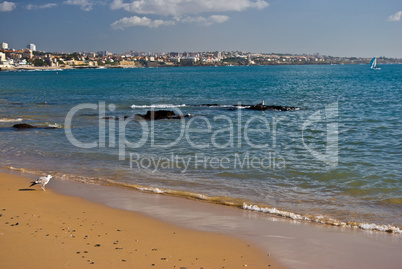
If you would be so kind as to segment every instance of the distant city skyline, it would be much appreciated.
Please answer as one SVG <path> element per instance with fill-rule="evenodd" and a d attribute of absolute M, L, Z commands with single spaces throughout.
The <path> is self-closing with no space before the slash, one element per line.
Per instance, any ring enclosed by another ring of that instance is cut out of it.
<path fill-rule="evenodd" d="M 376 1 L 372 0 L 337 1 L 321 0 L 214 0 L 140 0 L 65 0 L 61 1 L 39 0 L 34 2 L 26 0 L 0 1 L 0 42 L 8 43 L 9 48 L 24 49 L 30 44 L 36 44 L 37 50 L 53 52 L 108 51 L 115 53 L 124 53 L 132 50 L 155 52 L 187 51 L 191 52 L 206 51 L 242 51 L 266 53 L 321 54 L 334 56 L 357 57 L 383 56 L 397 58 L 402 58 L 402 4 L 395 0 Z"/>

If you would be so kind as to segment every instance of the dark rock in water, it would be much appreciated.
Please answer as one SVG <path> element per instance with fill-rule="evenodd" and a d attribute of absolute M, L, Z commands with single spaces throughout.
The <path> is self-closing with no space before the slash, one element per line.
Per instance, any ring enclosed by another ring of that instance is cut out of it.
<path fill-rule="evenodd" d="M 175 114 L 174 111 L 166 110 L 161 110 L 157 111 L 146 111 L 148 112 L 144 115 L 136 114 L 136 116 L 146 120 L 152 120 L 171 119 L 180 119 L 184 117 L 189 117 L 189 115 L 182 116 L 178 115 Z"/>
<path fill-rule="evenodd" d="M 202 106 L 211 107 L 218 107 L 221 105 L 217 104 L 202 104 L 198 106 L 204 107 Z"/>
<path fill-rule="evenodd" d="M 301 109 L 298 107 L 278 106 L 267 106 L 263 104 L 265 103 L 259 103 L 261 104 L 253 105 L 238 104 L 230 105 L 208 104 L 202 104 L 198 106 L 205 107 L 216 107 L 227 110 L 237 110 L 238 108 L 242 108 L 252 110 L 257 110 L 264 111 L 268 110 L 277 111 L 295 111 Z"/>
<path fill-rule="evenodd" d="M 158 111 L 146 111 L 148 112 L 144 115 L 138 115 L 140 116 L 144 119 L 148 120 L 155 119 L 153 120 L 168 119 L 169 117 L 173 117 L 177 115 L 172 111 L 166 110 L 160 110 Z"/>
<path fill-rule="evenodd" d="M 256 105 L 254 105 L 246 107 L 245 109 L 254 110 L 267 111 L 265 110 L 280 111 L 295 111 L 300 109 L 299 107 L 295 107 L 281 106 L 267 106 L 260 104 Z"/>
<path fill-rule="evenodd" d="M 59 129 L 56 127 L 49 127 L 51 126 L 43 127 L 33 126 L 29 124 L 23 123 L 19 123 L 21 124 L 16 124 L 12 126 L 14 128 L 19 130 L 28 129 Z"/>
<path fill-rule="evenodd" d="M 38 128 L 35 126 L 33 126 L 29 124 L 23 123 L 19 123 L 21 124 L 17 124 L 13 125 L 13 128 L 20 129 L 25 129 Z"/>

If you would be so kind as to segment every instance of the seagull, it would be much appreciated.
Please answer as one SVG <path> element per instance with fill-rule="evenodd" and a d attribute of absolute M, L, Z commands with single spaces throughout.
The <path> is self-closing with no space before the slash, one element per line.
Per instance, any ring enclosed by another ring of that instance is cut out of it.
<path fill-rule="evenodd" d="M 41 184 L 41 188 L 44 192 L 45 190 L 45 185 L 49 182 L 52 177 L 51 175 L 47 175 L 46 177 L 40 177 L 34 181 L 32 182 L 31 183 L 30 187 L 31 187 L 37 184 Z"/>

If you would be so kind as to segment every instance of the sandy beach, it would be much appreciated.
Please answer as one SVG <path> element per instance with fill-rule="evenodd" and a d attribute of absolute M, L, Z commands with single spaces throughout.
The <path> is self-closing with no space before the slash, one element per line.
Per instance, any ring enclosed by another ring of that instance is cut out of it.
<path fill-rule="evenodd" d="M 220 234 L 195 231 L 177 227 L 133 212 L 111 208 L 78 198 L 57 194 L 51 190 L 43 191 L 37 186 L 28 188 L 31 179 L 20 176 L 0 173 L 0 262 L 1 268 L 164 268 L 282 268 L 268 254 L 244 241 Z"/>

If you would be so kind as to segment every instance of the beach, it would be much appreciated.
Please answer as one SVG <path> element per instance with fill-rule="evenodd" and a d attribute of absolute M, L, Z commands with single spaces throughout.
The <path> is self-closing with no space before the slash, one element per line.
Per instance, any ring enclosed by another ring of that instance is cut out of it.
<path fill-rule="evenodd" d="M 401 258 L 398 254 L 402 244 L 401 235 L 345 228 L 341 229 L 325 225 L 300 222 L 203 202 L 180 198 L 134 191 L 120 188 L 75 182 L 53 178 L 46 187 L 47 191 L 41 191 L 39 186 L 28 188 L 35 176 L 10 172 L 14 174 L 0 173 L 0 215 L 0 257 L 2 268 L 55 268 L 82 268 L 88 266 L 100 268 L 247 268 L 308 268 L 399 268 Z"/>
<path fill-rule="evenodd" d="M 138 213 L 111 208 L 79 198 L 58 194 L 49 189 L 42 191 L 38 186 L 27 188 L 32 180 L 21 176 L 1 173 L 0 178 L 0 199 L 1 203 L 0 214 L 0 258 L 1 268 L 149 268 L 282 268 L 268 254 L 244 241 L 215 233 L 193 231 L 156 220 Z"/>

